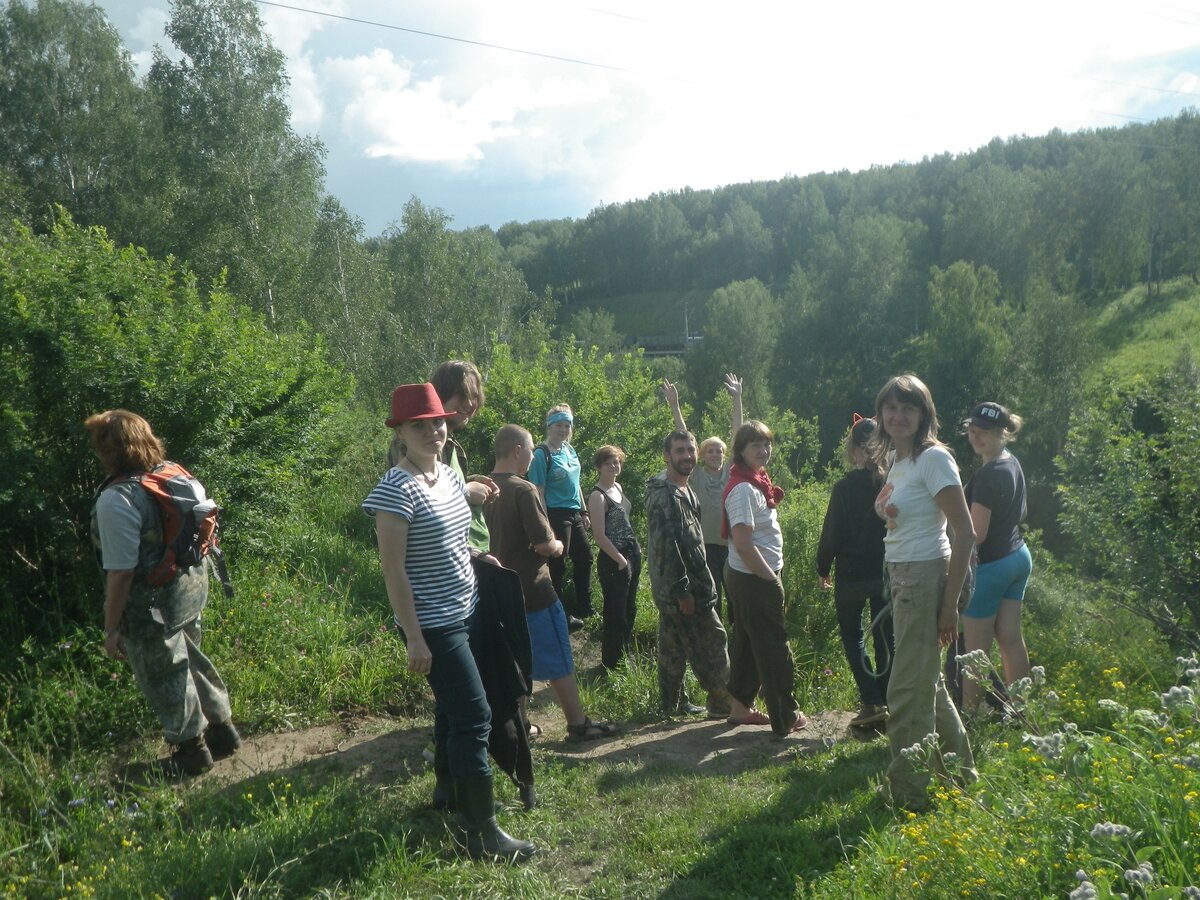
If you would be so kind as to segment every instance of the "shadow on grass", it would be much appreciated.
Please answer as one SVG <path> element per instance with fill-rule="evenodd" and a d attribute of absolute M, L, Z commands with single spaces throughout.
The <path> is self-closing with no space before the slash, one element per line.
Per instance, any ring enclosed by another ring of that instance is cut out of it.
<path fill-rule="evenodd" d="M 786 785 L 760 812 L 733 826 L 702 835 L 706 850 L 702 859 L 657 896 L 671 900 L 701 897 L 791 897 L 804 895 L 803 883 L 821 878 L 845 862 L 848 850 L 865 835 L 893 821 L 894 815 L 875 799 L 863 802 L 864 790 L 870 776 L 882 771 L 888 756 L 886 745 L 880 743 L 855 756 L 840 757 L 818 774 L 796 766 L 787 778 Z"/>
<path fill-rule="evenodd" d="M 179 840 L 162 841 L 143 887 L 176 897 L 239 895 L 302 896 L 328 889 L 335 893 L 368 876 L 374 867 L 393 857 L 404 856 L 413 867 L 434 871 L 461 859 L 450 835 L 447 817 L 428 806 L 425 786 L 415 783 L 424 774 L 419 752 L 428 736 L 427 726 L 391 731 L 348 746 L 298 747 L 288 763 L 286 753 L 269 759 L 257 756 L 251 742 L 213 778 L 213 789 L 192 794 L 178 820 Z"/>

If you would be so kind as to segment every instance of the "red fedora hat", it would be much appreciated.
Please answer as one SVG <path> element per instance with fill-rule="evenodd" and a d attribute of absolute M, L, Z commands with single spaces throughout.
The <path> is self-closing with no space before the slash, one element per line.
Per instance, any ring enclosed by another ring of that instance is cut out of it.
<path fill-rule="evenodd" d="M 384 423 L 389 427 L 394 427 L 406 421 L 446 417 L 441 401 L 431 383 L 399 385 L 393 391 L 391 397 L 391 417 Z"/>

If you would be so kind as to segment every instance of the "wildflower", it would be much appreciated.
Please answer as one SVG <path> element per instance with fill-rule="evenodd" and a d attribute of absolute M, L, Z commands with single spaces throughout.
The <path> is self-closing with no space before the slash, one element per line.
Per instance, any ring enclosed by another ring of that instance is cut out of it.
<path fill-rule="evenodd" d="M 1034 686 L 1040 686 L 1046 680 L 1045 670 L 1043 666 L 1035 666 L 1031 668 L 1030 673 Z"/>
<path fill-rule="evenodd" d="M 1124 838 L 1133 835 L 1133 830 L 1127 826 L 1120 824 L 1109 822 L 1097 823 L 1091 830 L 1090 836 L 1094 838 L 1108 837 L 1117 838 Z"/>
<path fill-rule="evenodd" d="M 38 812 L 39 817 L 43 818 L 48 815 L 48 808 L 40 808 Z"/>
<path fill-rule="evenodd" d="M 1182 896 L 1188 900 L 1200 900 L 1200 888 L 1193 886 L 1188 886 L 1183 889 Z"/>
<path fill-rule="evenodd" d="M 1187 657 L 1180 656 L 1176 658 L 1176 662 L 1179 669 L 1185 671 L 1193 668 L 1200 667 L 1200 661 L 1195 656 Z"/>
<path fill-rule="evenodd" d="M 1169 710 L 1180 709 L 1189 709 L 1195 707 L 1195 696 L 1191 687 L 1184 685 L 1178 685 L 1171 687 L 1166 693 L 1159 695 L 1163 707 Z"/>
<path fill-rule="evenodd" d="M 1132 886 L 1149 886 L 1154 882 L 1155 876 L 1152 864 L 1148 861 L 1140 864 L 1137 869 L 1128 869 L 1124 871 L 1124 880 Z"/>
<path fill-rule="evenodd" d="M 1046 736 L 1042 736 L 1026 733 L 1022 739 L 1027 743 L 1032 744 L 1037 754 L 1049 759 L 1057 759 L 1061 756 L 1066 744 L 1067 736 L 1062 732 L 1054 732 Z"/>
<path fill-rule="evenodd" d="M 73 642 L 67 641 L 61 643 L 57 645 L 57 649 L 65 651 L 71 649 Z"/>
<path fill-rule="evenodd" d="M 68 802 L 67 806 L 72 809 L 76 809 L 81 807 L 85 804 L 85 800 L 81 798 L 76 798 Z"/>
<path fill-rule="evenodd" d="M 106 806 L 110 809 L 115 808 L 116 804 L 115 800 L 110 798 L 105 801 Z"/>
<path fill-rule="evenodd" d="M 1047 707 L 1053 707 L 1058 705 L 1060 701 L 1059 695 L 1055 691 L 1051 690 L 1044 695 L 1044 702 Z"/>
<path fill-rule="evenodd" d="M 1008 687 L 1011 694 L 1024 695 L 1028 693 L 1032 686 L 1032 679 L 1027 676 L 1019 679 Z"/>
<path fill-rule="evenodd" d="M 1097 701 L 1097 706 L 1101 709 L 1111 712 L 1118 716 L 1123 716 L 1127 714 L 1128 710 L 1125 706 L 1114 700 L 1106 698 Z"/>
<path fill-rule="evenodd" d="M 1187 767 L 1195 769 L 1200 769 L 1200 756 L 1194 755 L 1189 755 L 1179 759 L 1179 763 Z"/>
<path fill-rule="evenodd" d="M 1083 880 L 1081 884 L 1068 895 L 1069 900 L 1097 900 L 1098 893 L 1093 883 L 1087 880 Z"/>

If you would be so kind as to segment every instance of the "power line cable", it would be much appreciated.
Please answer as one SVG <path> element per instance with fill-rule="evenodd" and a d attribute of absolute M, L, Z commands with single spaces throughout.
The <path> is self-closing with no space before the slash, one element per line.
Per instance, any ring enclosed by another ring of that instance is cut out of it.
<path fill-rule="evenodd" d="M 281 3 L 274 0 L 253 0 L 258 4 L 357 24 L 397 31 L 474 46 L 570 64 L 635 75 L 651 77 L 699 86 L 706 86 L 699 82 L 685 78 L 623 67 L 580 59 L 501 45 L 386 23 L 348 16 Z"/>

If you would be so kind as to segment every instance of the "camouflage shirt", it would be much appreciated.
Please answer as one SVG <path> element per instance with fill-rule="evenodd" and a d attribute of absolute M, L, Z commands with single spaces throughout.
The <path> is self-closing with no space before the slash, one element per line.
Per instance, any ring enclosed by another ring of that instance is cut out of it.
<path fill-rule="evenodd" d="M 712 577 L 707 565 L 697 497 L 689 486 L 679 487 L 660 474 L 646 482 L 647 554 L 652 592 L 655 603 L 661 608 L 677 609 L 679 597 L 690 594 L 699 610 L 716 603 L 716 592 Z"/>

